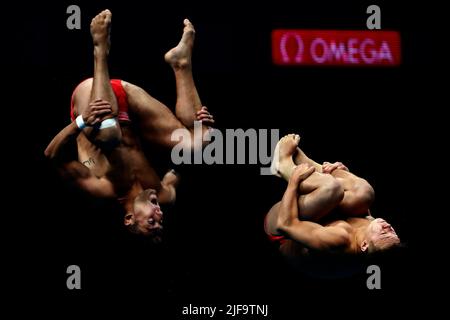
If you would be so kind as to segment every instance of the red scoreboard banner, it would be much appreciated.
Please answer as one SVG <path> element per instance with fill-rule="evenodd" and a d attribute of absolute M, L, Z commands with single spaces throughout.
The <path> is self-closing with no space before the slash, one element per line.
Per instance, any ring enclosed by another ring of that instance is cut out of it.
<path fill-rule="evenodd" d="M 313 65 L 336 66 L 398 66 L 401 61 L 401 51 L 400 34 L 396 31 L 379 31 L 319 30 L 278 29 L 272 31 L 272 55 L 273 63 L 280 65 Z"/>

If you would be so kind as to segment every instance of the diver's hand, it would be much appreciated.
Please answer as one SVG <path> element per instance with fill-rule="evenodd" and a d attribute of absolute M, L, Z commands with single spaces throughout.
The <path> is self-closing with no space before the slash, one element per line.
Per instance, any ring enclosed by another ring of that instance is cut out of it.
<path fill-rule="evenodd" d="M 293 183 L 293 184 L 298 186 L 301 182 L 308 178 L 315 170 L 315 168 L 304 163 L 303 163 L 299 165 L 294 169 L 294 170 L 289 181 L 289 183 Z"/>
<path fill-rule="evenodd" d="M 112 109 L 111 104 L 107 101 L 100 99 L 98 99 L 88 104 L 90 105 L 83 111 L 82 116 L 83 120 L 87 126 L 92 126 L 106 119 L 111 117 L 112 113 Z"/>
<path fill-rule="evenodd" d="M 197 111 L 196 116 L 197 121 L 201 121 L 203 125 L 209 126 L 213 126 L 213 125 L 215 122 L 213 117 L 209 112 L 206 106 L 204 106 L 200 109 L 202 110 Z"/>
<path fill-rule="evenodd" d="M 325 174 L 330 174 L 335 170 L 337 169 L 342 170 L 349 171 L 349 170 L 345 165 L 340 162 L 331 163 L 329 162 L 324 162 L 322 166 L 322 172 Z"/>

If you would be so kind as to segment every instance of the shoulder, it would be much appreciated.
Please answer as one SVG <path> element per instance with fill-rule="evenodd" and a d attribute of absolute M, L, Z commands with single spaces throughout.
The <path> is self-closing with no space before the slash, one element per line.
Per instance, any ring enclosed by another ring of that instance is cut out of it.
<path fill-rule="evenodd" d="M 336 238 L 336 245 L 339 246 L 349 246 L 351 241 L 351 226 L 347 224 L 346 225 L 342 224 L 343 225 L 336 226 L 336 228 L 334 231 Z"/>
<path fill-rule="evenodd" d="M 318 237 L 321 241 L 321 246 L 328 249 L 336 249 L 340 248 L 343 249 L 349 247 L 351 244 L 351 240 L 352 228 L 349 224 L 344 221 L 331 225 L 327 226 L 318 230 Z"/>
<path fill-rule="evenodd" d="M 325 225 L 325 227 L 333 227 L 337 230 L 341 229 L 344 230 L 349 233 L 351 232 L 353 228 L 352 227 L 347 221 L 342 220 L 339 220 L 332 222 Z"/>

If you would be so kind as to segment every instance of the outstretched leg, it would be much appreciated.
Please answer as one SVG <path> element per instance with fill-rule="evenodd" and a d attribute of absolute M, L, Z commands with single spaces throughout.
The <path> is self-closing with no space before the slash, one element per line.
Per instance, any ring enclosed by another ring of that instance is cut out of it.
<path fill-rule="evenodd" d="M 104 10 L 92 19 L 90 29 L 94 47 L 94 72 L 93 79 L 89 79 L 80 84 L 76 90 L 74 96 L 74 102 L 75 114 L 80 115 L 87 108 L 90 102 L 97 100 L 104 100 L 110 102 L 112 113 L 104 118 L 112 117 L 116 117 L 118 113 L 118 104 L 112 88 L 110 82 L 107 60 L 110 48 L 110 32 L 112 13 L 108 10 Z M 104 144 L 110 141 L 120 139 L 121 133 L 118 122 L 114 126 L 99 130 L 91 128 L 84 129 L 85 134 L 96 144 L 100 143 Z"/>
<path fill-rule="evenodd" d="M 192 72 L 192 55 L 195 33 L 193 25 L 185 18 L 183 34 L 180 41 L 177 46 L 168 51 L 165 55 L 165 60 L 173 69 L 175 76 L 177 97 L 175 115 L 163 104 L 152 97 L 142 89 L 132 84 L 124 82 L 124 87 L 127 93 L 130 109 L 137 117 L 143 137 L 150 142 L 169 147 L 172 147 L 178 143 L 171 140 L 171 135 L 175 129 L 185 128 L 192 132 L 194 127 L 194 123 L 202 109 L 202 104 L 195 85 Z M 207 126 L 202 126 L 202 131 L 204 132 L 209 129 Z"/>
<path fill-rule="evenodd" d="M 104 10 L 93 19 L 90 25 L 94 48 L 94 74 L 90 99 L 92 101 L 99 99 L 109 101 L 113 111 L 113 115 L 116 116 L 118 112 L 118 107 L 117 100 L 114 94 L 110 81 L 107 59 L 109 54 L 110 46 L 110 33 L 112 13 L 108 10 Z"/>
<path fill-rule="evenodd" d="M 343 197 L 343 190 L 341 184 L 332 176 L 327 174 L 323 174 L 316 171 L 299 185 L 299 196 L 298 200 L 300 219 L 314 221 L 318 221 L 332 210 L 338 206 Z M 279 150 L 279 164 L 276 166 L 279 174 L 288 182 L 296 166 L 293 159 L 293 156 L 297 149 L 300 138 L 298 135 L 291 134 L 281 138 L 277 146 Z"/>
<path fill-rule="evenodd" d="M 195 35 L 195 30 L 191 22 L 187 18 L 184 21 L 184 28 L 182 37 L 178 45 L 170 50 L 165 55 L 165 60 L 172 68 L 175 74 L 177 98 L 176 105 L 176 117 L 188 128 L 193 128 L 194 121 L 196 120 L 196 113 L 202 108 L 202 104 L 194 82 L 192 71 L 192 53 Z"/>

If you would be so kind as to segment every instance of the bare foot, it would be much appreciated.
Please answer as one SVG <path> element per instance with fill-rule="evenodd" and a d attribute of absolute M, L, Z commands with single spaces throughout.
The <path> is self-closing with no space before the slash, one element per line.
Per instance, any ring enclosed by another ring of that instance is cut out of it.
<path fill-rule="evenodd" d="M 288 181 L 292 173 L 296 166 L 293 160 L 293 156 L 297 150 L 297 147 L 300 140 L 300 136 L 295 134 L 288 134 L 280 139 L 275 148 L 274 155 L 271 166 L 271 170 L 272 174 L 276 175 L 283 178 Z"/>
<path fill-rule="evenodd" d="M 193 25 L 188 19 L 184 19 L 184 28 L 182 37 L 178 45 L 167 52 L 164 57 L 166 62 L 170 64 L 174 69 L 178 69 L 190 67 L 191 63 L 192 52 L 195 35 L 195 30 Z"/>
<path fill-rule="evenodd" d="M 322 166 L 316 162 L 306 156 L 304 152 L 298 147 L 297 146 L 296 151 L 294 157 L 294 163 L 297 165 L 304 163 L 314 167 L 317 172 L 322 172 Z"/>
<path fill-rule="evenodd" d="M 108 10 L 104 10 L 92 19 L 90 26 L 90 30 L 93 41 L 94 47 L 94 54 L 109 54 L 110 44 L 110 29 L 111 25 L 112 13 Z"/>

